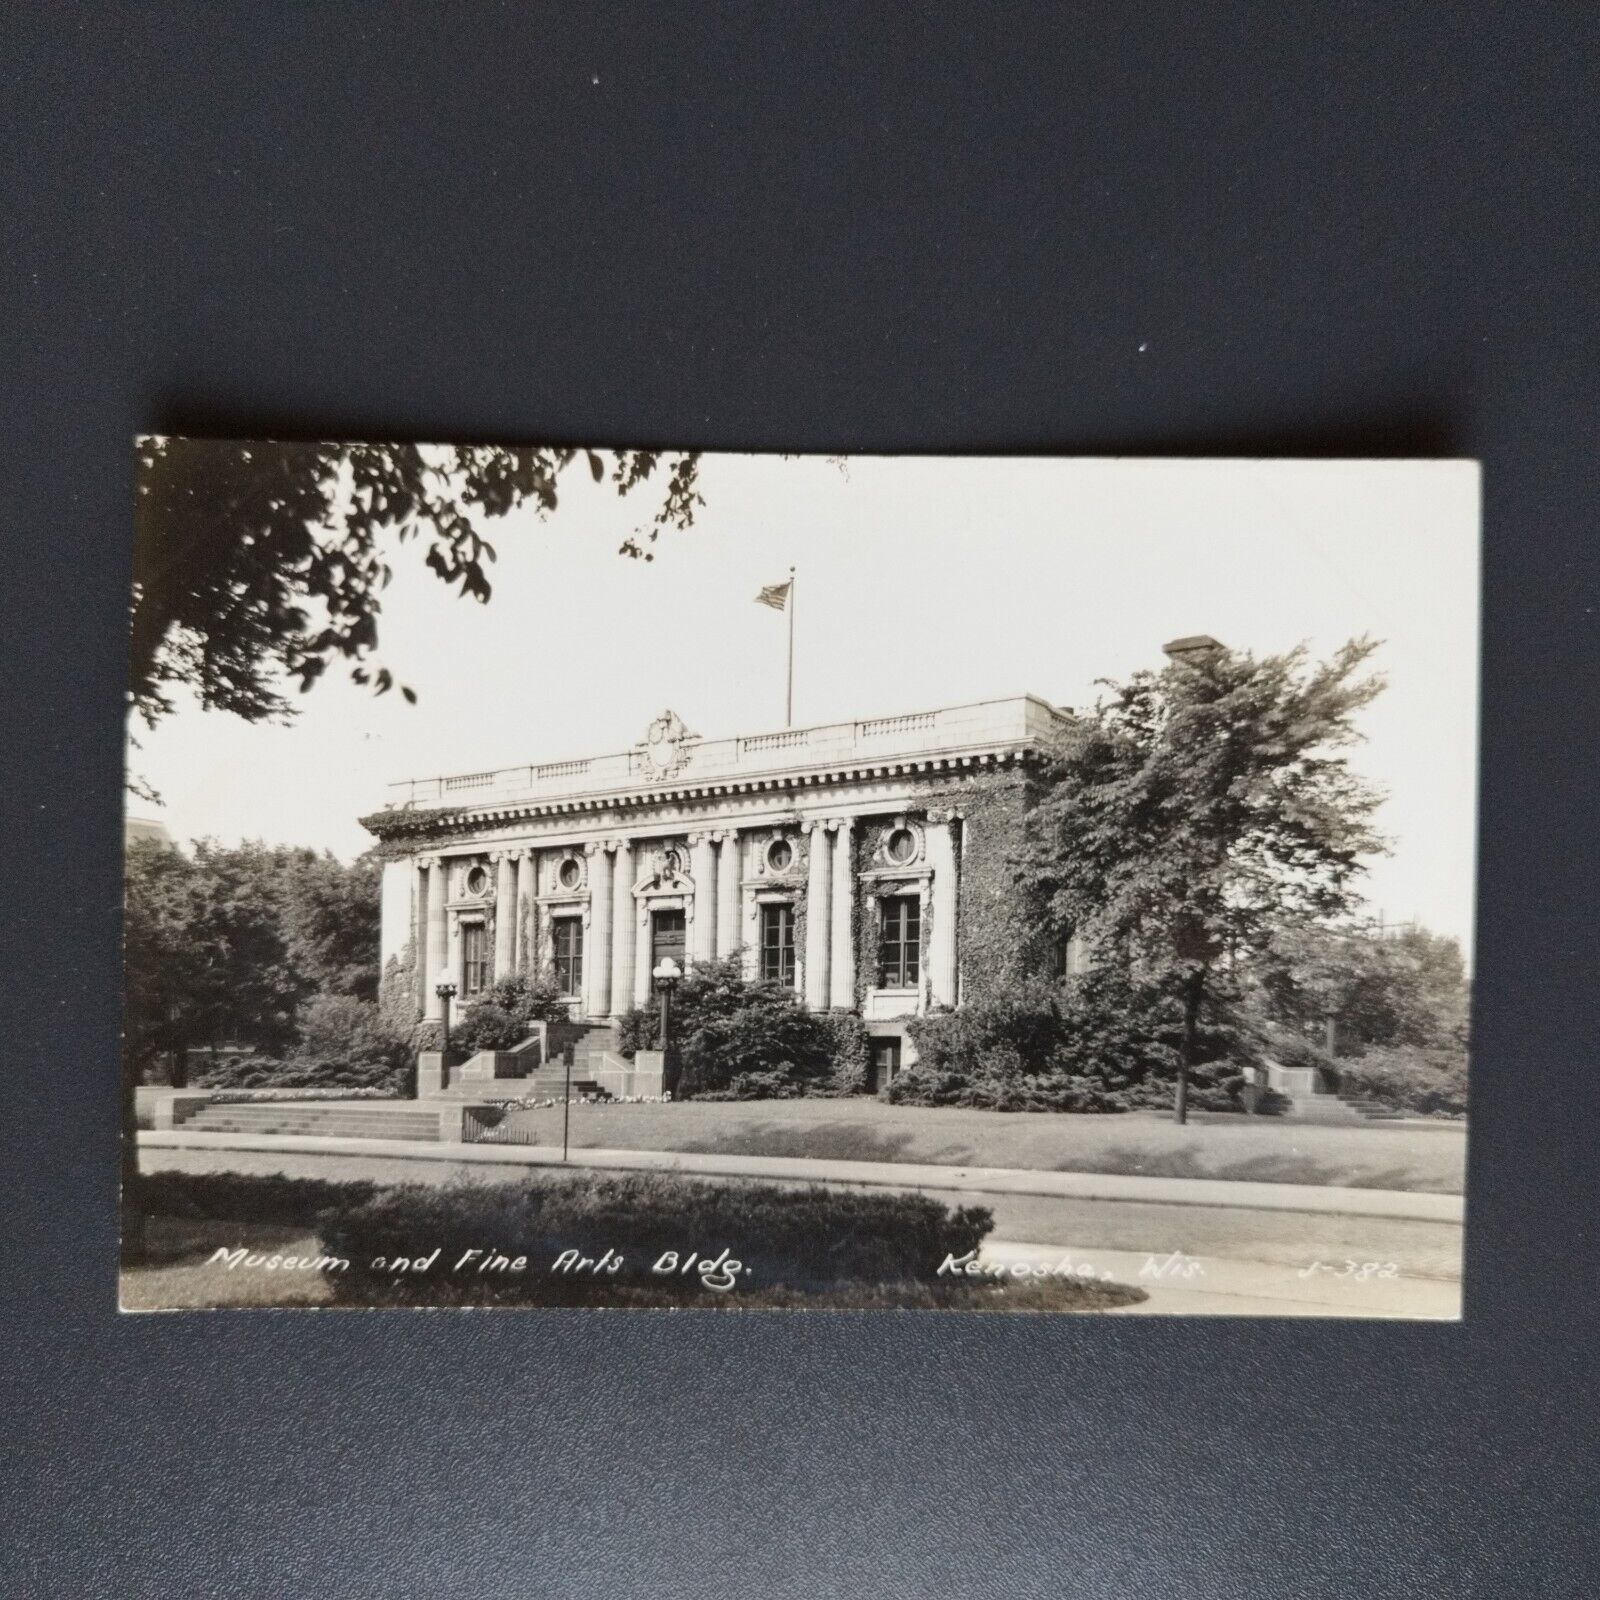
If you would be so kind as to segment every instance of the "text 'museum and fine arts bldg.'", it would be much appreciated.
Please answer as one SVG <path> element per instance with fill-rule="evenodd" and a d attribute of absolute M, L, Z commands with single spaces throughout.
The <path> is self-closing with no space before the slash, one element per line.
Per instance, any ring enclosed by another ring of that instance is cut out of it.
<path fill-rule="evenodd" d="M 1018 907 L 1011 877 L 1040 749 L 1068 723 L 1068 712 L 1031 695 L 906 714 L 712 740 L 696 737 L 672 711 L 657 717 L 636 747 L 616 753 L 394 784 L 386 808 L 363 820 L 385 849 L 381 947 L 386 989 L 411 999 L 417 1020 L 439 1017 L 443 982 L 468 1004 L 499 978 L 518 972 L 553 971 L 575 1020 L 601 1026 L 652 1000 L 652 972 L 669 956 L 682 967 L 741 952 L 747 975 L 792 988 L 807 1008 L 857 1011 L 873 1038 L 873 1081 L 881 1083 L 912 1058 L 904 1023 L 932 1009 L 953 1007 L 1031 971 L 1061 970 L 1062 953 Z"/>

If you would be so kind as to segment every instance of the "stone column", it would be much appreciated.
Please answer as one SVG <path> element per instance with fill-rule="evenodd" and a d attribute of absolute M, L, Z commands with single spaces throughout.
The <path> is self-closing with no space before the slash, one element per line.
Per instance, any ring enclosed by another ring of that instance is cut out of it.
<path fill-rule="evenodd" d="M 510 976 L 515 966 L 516 909 L 515 902 L 516 864 L 510 851 L 499 851 L 493 857 L 496 867 L 495 933 L 494 944 L 494 975 L 497 980 Z"/>
<path fill-rule="evenodd" d="M 637 1004 L 634 992 L 635 930 L 634 873 L 632 841 L 620 840 L 616 842 L 613 874 L 613 898 L 610 1001 L 612 1015 L 619 1015 Z"/>
<path fill-rule="evenodd" d="M 427 948 L 427 930 L 429 875 L 427 857 L 413 857 L 413 889 L 410 924 L 411 949 L 414 967 L 413 976 L 414 993 L 418 1017 L 426 1012 Z"/>
<path fill-rule="evenodd" d="M 691 960 L 697 962 L 710 962 L 716 956 L 717 908 L 716 890 L 717 874 L 716 846 L 711 833 L 698 833 L 690 836 L 691 856 L 691 871 L 695 885 L 692 929 L 688 953 Z"/>
<path fill-rule="evenodd" d="M 929 987 L 932 1004 L 954 1007 L 957 997 L 957 947 L 958 889 L 954 845 L 950 820 L 930 820 L 926 829 L 929 862 L 932 872 L 932 925 L 928 940 Z"/>
<path fill-rule="evenodd" d="M 535 922 L 536 886 L 536 853 L 529 848 L 516 852 L 515 926 L 514 942 L 516 967 L 532 975 L 540 966 Z"/>
<path fill-rule="evenodd" d="M 652 946 L 649 907 L 644 903 L 630 900 L 629 912 L 634 925 L 635 957 L 633 988 L 635 1005 L 645 1007 L 654 1003 L 652 971 Z"/>
<path fill-rule="evenodd" d="M 809 840 L 806 915 L 804 998 L 808 1010 L 825 1010 L 829 1003 L 829 974 L 831 935 L 832 845 L 825 822 L 806 823 Z"/>
<path fill-rule="evenodd" d="M 441 1002 L 436 992 L 436 986 L 446 978 L 448 958 L 446 904 L 446 867 L 438 857 L 432 857 L 425 862 L 427 880 L 425 958 L 423 964 L 423 985 L 424 1013 L 426 1020 L 440 1020 L 442 1015 Z"/>
<path fill-rule="evenodd" d="M 854 820 L 846 817 L 835 824 L 832 876 L 830 1004 L 834 1009 L 852 1009 L 856 1005 L 854 923 L 855 881 L 851 863 Z"/>
<path fill-rule="evenodd" d="M 720 834 L 717 882 L 716 954 L 720 958 L 731 954 L 743 941 L 740 924 L 740 905 L 742 865 L 740 857 L 740 837 L 737 830 L 729 830 Z"/>
<path fill-rule="evenodd" d="M 589 861 L 590 916 L 585 953 L 586 1014 L 592 1018 L 608 1017 L 611 1007 L 611 954 L 614 890 L 612 845 L 608 842 L 585 846 Z"/>

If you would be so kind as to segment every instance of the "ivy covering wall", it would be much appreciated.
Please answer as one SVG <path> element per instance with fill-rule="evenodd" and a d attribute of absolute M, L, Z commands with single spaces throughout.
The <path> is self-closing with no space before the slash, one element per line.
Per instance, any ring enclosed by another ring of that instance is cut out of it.
<path fill-rule="evenodd" d="M 1053 938 L 1046 928 L 1036 892 L 1025 885 L 1017 867 L 1025 854 L 1027 815 L 1035 798 L 1033 782 L 1020 772 L 1004 772 L 967 778 L 930 798 L 930 805 L 955 807 L 961 812 L 963 836 L 960 859 L 958 940 L 964 1003 L 995 999 L 1028 978 L 1054 975 Z"/>
<path fill-rule="evenodd" d="M 917 807 L 904 815 L 923 824 L 929 812 L 957 811 L 958 949 L 963 1001 L 987 1000 L 1009 991 L 1028 977 L 1054 974 L 1053 940 L 1045 928 L 1035 893 L 1024 884 L 1017 866 L 1024 854 L 1026 819 L 1034 798 L 1031 781 L 1021 772 L 970 775 L 928 791 Z M 857 1008 L 864 1005 L 867 990 L 875 986 L 878 956 L 879 920 L 877 901 L 884 880 L 859 877 L 877 861 L 882 843 L 895 824 L 894 815 L 863 819 L 854 840 L 852 869 L 859 878 L 853 905 Z M 929 906 L 922 919 L 920 944 L 922 983 L 926 991 L 929 947 L 935 913 Z"/>
<path fill-rule="evenodd" d="M 422 1015 L 415 941 L 409 939 L 400 954 L 390 957 L 380 976 L 378 1003 L 382 1018 L 398 1037 L 408 1037 Z"/>

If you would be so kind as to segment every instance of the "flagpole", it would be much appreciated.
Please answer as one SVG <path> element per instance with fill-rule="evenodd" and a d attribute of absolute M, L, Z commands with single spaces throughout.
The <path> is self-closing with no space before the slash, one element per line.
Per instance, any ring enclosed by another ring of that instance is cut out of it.
<path fill-rule="evenodd" d="M 786 694 L 786 727 L 792 727 L 793 658 L 794 632 L 794 616 L 796 601 L 796 591 L 795 568 L 791 565 L 787 611 L 789 624 L 788 633 L 787 677 Z"/>

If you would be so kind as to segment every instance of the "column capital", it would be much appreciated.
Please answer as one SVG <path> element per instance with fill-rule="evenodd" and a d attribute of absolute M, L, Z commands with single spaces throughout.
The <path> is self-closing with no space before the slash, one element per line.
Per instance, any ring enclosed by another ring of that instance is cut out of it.
<path fill-rule="evenodd" d="M 432 870 L 442 866 L 442 857 L 436 855 L 420 855 L 415 858 L 416 866 L 423 870 Z"/>
<path fill-rule="evenodd" d="M 809 835 L 825 832 L 833 824 L 821 819 L 808 819 L 801 824 L 802 830 Z"/>
<path fill-rule="evenodd" d="M 827 825 L 830 830 L 846 835 L 853 831 L 857 823 L 857 818 L 847 816 L 831 819 Z"/>
<path fill-rule="evenodd" d="M 687 843 L 692 849 L 713 842 L 716 835 L 709 830 L 698 830 L 687 834 Z"/>

